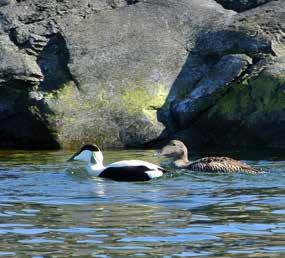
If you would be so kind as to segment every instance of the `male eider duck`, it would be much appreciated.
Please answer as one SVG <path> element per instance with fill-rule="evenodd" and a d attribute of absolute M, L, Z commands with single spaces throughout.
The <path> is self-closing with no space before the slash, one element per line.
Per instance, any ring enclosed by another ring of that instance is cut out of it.
<path fill-rule="evenodd" d="M 98 146 L 94 145 L 85 145 L 75 154 L 67 161 L 77 160 L 80 161 L 84 161 L 88 163 L 87 168 L 88 173 L 93 176 L 99 176 L 97 177 L 107 178 L 118 181 L 147 181 L 156 178 L 161 177 L 166 171 L 161 167 L 151 163 L 145 161 L 135 160 L 126 160 L 120 161 L 110 164 L 107 166 L 103 166 L 103 155 Z"/>
<path fill-rule="evenodd" d="M 188 151 L 184 143 L 178 140 L 171 140 L 169 144 L 162 148 L 158 153 L 159 155 L 171 157 L 175 158 L 174 165 L 178 168 L 185 169 L 193 171 L 202 172 L 224 172 L 231 173 L 238 172 L 257 173 L 261 171 L 248 165 L 240 161 L 236 160 L 226 157 L 208 157 L 202 158 L 192 162 L 188 160 Z"/>

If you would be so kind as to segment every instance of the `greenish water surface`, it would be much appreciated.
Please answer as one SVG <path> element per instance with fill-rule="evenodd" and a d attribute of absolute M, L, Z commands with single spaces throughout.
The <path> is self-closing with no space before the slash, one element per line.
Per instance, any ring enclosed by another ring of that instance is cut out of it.
<path fill-rule="evenodd" d="M 237 174 L 197 174 L 184 171 L 174 171 L 170 174 L 159 179 L 148 182 L 128 183 L 88 177 L 85 172 L 84 165 L 80 163 L 66 163 L 65 160 L 72 154 L 60 151 L 56 152 L 0 151 L 0 257 L 152 257 L 285 257 L 285 162 L 282 156 L 266 154 L 255 157 L 246 153 L 237 154 L 252 165 L 262 168 L 267 172 L 259 175 Z M 154 151 L 104 151 L 106 163 L 124 159 L 140 159 L 168 166 L 168 159 L 153 157 Z"/>

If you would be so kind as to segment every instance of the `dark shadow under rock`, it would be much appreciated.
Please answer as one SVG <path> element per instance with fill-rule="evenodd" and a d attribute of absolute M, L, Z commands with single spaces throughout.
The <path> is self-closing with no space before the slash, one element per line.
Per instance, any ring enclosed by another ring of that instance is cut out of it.
<path fill-rule="evenodd" d="M 16 87 L 17 82 L 13 82 L 13 88 L 6 87 L 1 90 L 0 97 L 0 147 L 34 148 L 40 148 L 44 149 L 51 148 L 57 148 L 59 147 L 50 128 L 47 127 L 47 122 L 42 116 L 41 112 L 35 104 L 34 106 L 29 97 L 29 93 L 19 88 L 23 86 L 23 82 L 19 81 L 19 87 Z"/>
<path fill-rule="evenodd" d="M 275 1 L 273 0 L 214 0 L 223 6 L 224 8 L 233 10 L 237 12 L 242 12 L 250 9 L 255 8 L 268 2 Z"/>

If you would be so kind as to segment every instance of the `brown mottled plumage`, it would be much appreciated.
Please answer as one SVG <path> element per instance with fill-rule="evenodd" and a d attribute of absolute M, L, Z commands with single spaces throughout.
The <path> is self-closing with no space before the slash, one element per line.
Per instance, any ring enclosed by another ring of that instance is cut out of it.
<path fill-rule="evenodd" d="M 230 173 L 239 172 L 256 173 L 261 172 L 257 169 L 252 167 L 247 164 L 237 160 L 226 157 L 208 157 L 202 158 L 192 162 L 188 161 L 188 151 L 185 145 L 180 141 L 176 140 L 172 140 L 170 143 L 161 149 L 160 154 L 164 156 L 173 157 L 176 159 L 174 163 L 175 167 L 187 169 L 194 171 L 207 172 L 225 172 Z"/>

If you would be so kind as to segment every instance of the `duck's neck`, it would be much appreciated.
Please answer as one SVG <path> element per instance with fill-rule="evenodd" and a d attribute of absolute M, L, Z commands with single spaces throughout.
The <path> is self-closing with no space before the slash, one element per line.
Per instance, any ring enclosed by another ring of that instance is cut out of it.
<path fill-rule="evenodd" d="M 92 155 L 90 161 L 87 166 L 87 170 L 90 175 L 97 176 L 103 171 L 105 167 L 103 163 L 103 156 L 98 158 L 98 155 Z"/>
<path fill-rule="evenodd" d="M 87 166 L 87 170 L 90 175 L 95 176 L 99 176 L 99 175 L 105 168 L 103 164 L 95 164 L 89 163 Z"/>
<path fill-rule="evenodd" d="M 182 155 L 179 157 L 174 161 L 174 165 L 179 168 L 183 168 L 188 166 L 190 162 L 188 159 L 188 152 L 186 148 L 185 146 L 185 148 Z"/>

